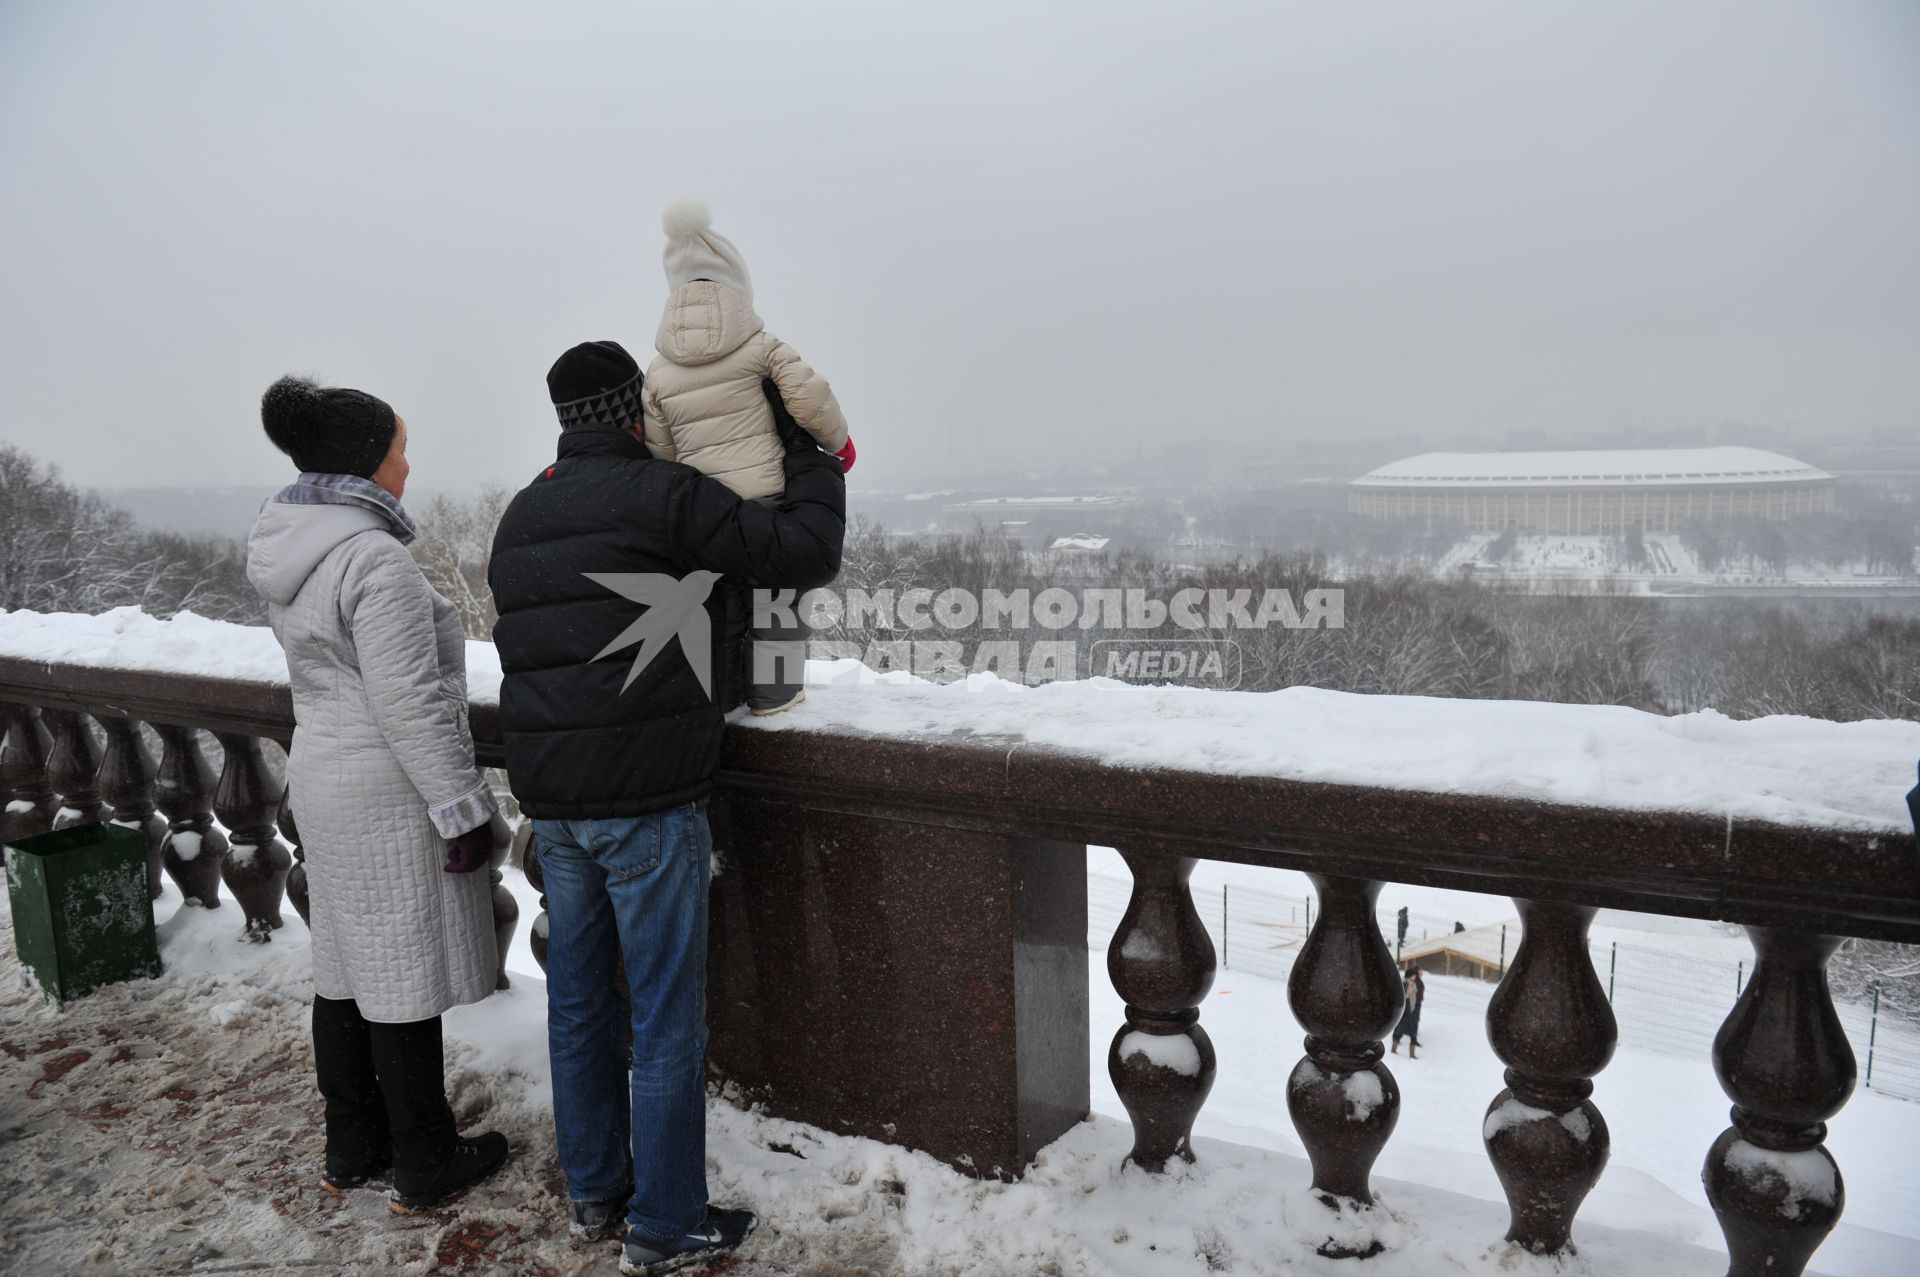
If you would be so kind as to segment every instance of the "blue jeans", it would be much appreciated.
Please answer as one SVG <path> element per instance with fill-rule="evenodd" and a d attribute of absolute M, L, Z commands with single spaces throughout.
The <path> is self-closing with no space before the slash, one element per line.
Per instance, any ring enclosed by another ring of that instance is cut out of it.
<path fill-rule="evenodd" d="M 701 1224 L 708 1201 L 705 1173 L 705 987 L 711 842 L 705 800 L 647 816 L 591 820 L 535 820 L 534 828 L 548 911 L 548 1026 L 559 1161 L 574 1202 L 611 1201 L 632 1186 L 628 1209 L 629 1231 L 654 1240 L 672 1239 Z M 622 1023 L 617 974 L 623 956 L 631 1005 L 630 1030 Z"/>

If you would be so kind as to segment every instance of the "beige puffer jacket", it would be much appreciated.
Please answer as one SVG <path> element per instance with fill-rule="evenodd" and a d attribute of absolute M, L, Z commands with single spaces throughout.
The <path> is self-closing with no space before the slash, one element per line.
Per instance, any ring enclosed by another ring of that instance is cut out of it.
<path fill-rule="evenodd" d="M 745 500 L 776 495 L 784 488 L 783 448 L 760 383 L 771 377 L 794 419 L 828 452 L 839 452 L 847 442 L 848 428 L 827 380 L 800 358 L 792 348 L 766 332 L 751 304 L 735 290 L 709 281 L 695 279 L 670 295 L 655 339 L 659 355 L 649 368 L 644 388 L 645 440 L 656 458 L 681 461 L 718 480 Z"/>

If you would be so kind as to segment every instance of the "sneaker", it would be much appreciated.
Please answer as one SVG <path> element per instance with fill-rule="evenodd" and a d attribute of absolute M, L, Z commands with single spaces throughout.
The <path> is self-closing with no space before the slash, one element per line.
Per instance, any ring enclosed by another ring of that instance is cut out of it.
<path fill-rule="evenodd" d="M 425 1178 L 422 1187 L 403 1193 L 397 1182 L 390 1196 L 389 1209 L 394 1214 L 405 1215 L 429 1208 L 469 1188 L 490 1176 L 504 1164 L 509 1154 L 509 1145 L 505 1136 L 496 1132 L 486 1132 L 471 1138 L 456 1138 L 447 1157 Z"/>
<path fill-rule="evenodd" d="M 631 1194 L 630 1187 L 614 1197 L 598 1201 L 575 1201 L 571 1202 L 570 1238 L 577 1242 L 597 1242 L 623 1233 L 625 1226 L 625 1213 Z"/>
<path fill-rule="evenodd" d="M 655 1277 L 708 1261 L 736 1248 L 750 1235 L 757 1224 L 757 1217 L 750 1211 L 709 1207 L 700 1226 L 671 1241 L 662 1242 L 644 1239 L 630 1233 L 626 1241 L 619 1267 L 624 1277 Z"/>
<path fill-rule="evenodd" d="M 779 703 L 761 706 L 750 705 L 750 713 L 755 716 L 767 716 L 783 712 L 801 703 L 805 698 L 805 689 L 801 688 L 796 691 L 791 698 Z"/>
<path fill-rule="evenodd" d="M 391 1170 L 393 1162 L 391 1151 L 387 1149 L 372 1155 L 358 1166 L 346 1167 L 329 1160 L 322 1176 L 321 1184 L 322 1190 L 339 1196 L 376 1178 L 382 1178 Z"/>

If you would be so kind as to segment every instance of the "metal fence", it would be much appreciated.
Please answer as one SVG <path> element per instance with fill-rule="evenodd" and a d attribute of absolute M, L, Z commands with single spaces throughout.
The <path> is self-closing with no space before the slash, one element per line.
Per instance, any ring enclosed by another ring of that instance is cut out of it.
<path fill-rule="evenodd" d="M 1725 961 L 1697 954 L 1664 950 L 1656 945 L 1597 939 L 1592 942 L 1593 965 L 1608 989 L 1623 1044 L 1690 1060 L 1707 1058 L 1716 1032 L 1751 971 L 1751 959 Z M 1195 903 L 1213 941 L 1221 969 L 1285 982 L 1305 939 L 1315 906 L 1313 898 L 1223 885 L 1218 894 L 1196 893 Z M 1897 1098 L 1920 1101 L 1920 1030 L 1870 1004 L 1835 1004 L 1861 1070 L 1862 1086 Z M 1089 948 L 1103 955 L 1128 903 L 1132 885 L 1125 876 L 1089 874 Z M 1428 982 L 1428 1002 L 1479 1013 L 1485 1001 L 1462 983 L 1437 978 Z M 1454 931 L 1454 920 L 1409 912 L 1408 948 Z M 1382 908 L 1377 919 L 1390 950 L 1395 946 L 1398 908 Z M 1513 922 L 1502 960 L 1510 961 L 1519 943 L 1519 925 Z"/>

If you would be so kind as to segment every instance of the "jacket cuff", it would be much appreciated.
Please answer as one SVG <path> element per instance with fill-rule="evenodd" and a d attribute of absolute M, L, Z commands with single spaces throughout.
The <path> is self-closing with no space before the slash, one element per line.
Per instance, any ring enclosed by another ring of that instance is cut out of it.
<path fill-rule="evenodd" d="M 450 840 L 487 822 L 497 809 L 497 803 L 487 783 L 483 780 L 473 789 L 453 800 L 430 808 L 429 815 L 437 831 L 441 836 Z"/>

